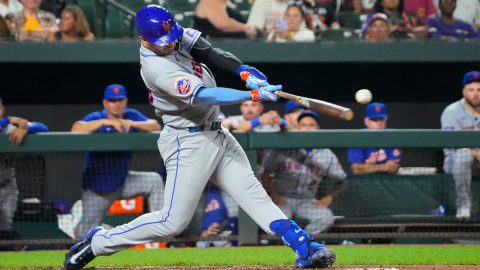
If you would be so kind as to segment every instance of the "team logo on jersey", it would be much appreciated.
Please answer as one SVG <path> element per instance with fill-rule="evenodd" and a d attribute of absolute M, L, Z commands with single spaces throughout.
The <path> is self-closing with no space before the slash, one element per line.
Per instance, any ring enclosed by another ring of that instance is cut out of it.
<path fill-rule="evenodd" d="M 171 26 L 169 22 L 170 21 L 166 21 L 164 22 L 163 22 L 162 26 L 165 32 L 169 33 L 171 30 Z"/>
<path fill-rule="evenodd" d="M 175 91 L 182 95 L 186 95 L 190 92 L 191 88 L 191 84 L 189 79 L 185 76 L 180 76 L 174 79 L 174 87 Z"/>

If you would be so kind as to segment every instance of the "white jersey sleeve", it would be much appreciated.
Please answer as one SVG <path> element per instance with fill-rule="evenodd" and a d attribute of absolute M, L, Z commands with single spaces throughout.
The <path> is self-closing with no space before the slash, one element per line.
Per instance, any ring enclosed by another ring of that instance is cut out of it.
<path fill-rule="evenodd" d="M 169 96 L 174 97 L 177 101 L 182 103 L 186 105 L 192 105 L 193 99 L 196 93 L 200 88 L 205 86 L 202 80 L 195 76 L 189 73 L 184 71 L 180 68 L 176 67 L 172 67 L 172 68 L 164 70 L 164 72 L 158 74 L 158 76 L 155 81 L 155 88 L 163 92 Z"/>
<path fill-rule="evenodd" d="M 336 180 L 342 180 L 347 176 L 336 156 L 330 149 L 315 149 L 314 154 L 311 161 L 317 166 L 321 168 L 321 169 L 329 179 Z"/>

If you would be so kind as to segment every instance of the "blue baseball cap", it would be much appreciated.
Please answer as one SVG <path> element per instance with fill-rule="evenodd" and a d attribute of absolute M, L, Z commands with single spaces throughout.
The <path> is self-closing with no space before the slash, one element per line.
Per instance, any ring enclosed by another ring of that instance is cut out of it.
<path fill-rule="evenodd" d="M 314 118 L 318 124 L 319 120 L 319 116 L 317 112 L 310 110 L 305 110 L 298 116 L 297 120 L 299 123 L 301 119 L 308 116 Z"/>
<path fill-rule="evenodd" d="M 291 113 L 294 110 L 299 108 L 303 109 L 307 109 L 304 106 L 298 103 L 288 100 L 285 106 L 285 114 Z"/>
<path fill-rule="evenodd" d="M 104 99 L 108 100 L 119 99 L 126 99 L 127 97 L 126 90 L 124 86 L 119 84 L 112 84 L 107 86 L 104 92 Z"/>
<path fill-rule="evenodd" d="M 381 103 L 370 103 L 366 108 L 365 116 L 368 118 L 383 118 L 387 117 L 387 112 L 385 104 Z"/>
<path fill-rule="evenodd" d="M 480 72 L 478 71 L 470 71 L 465 74 L 463 78 L 463 86 L 472 82 L 476 81 L 480 82 Z"/>

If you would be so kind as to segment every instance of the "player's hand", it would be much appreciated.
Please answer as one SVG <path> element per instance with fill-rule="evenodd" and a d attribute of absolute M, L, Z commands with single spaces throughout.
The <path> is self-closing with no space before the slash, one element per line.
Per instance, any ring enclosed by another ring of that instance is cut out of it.
<path fill-rule="evenodd" d="M 28 132 L 28 129 L 24 128 L 17 128 L 11 132 L 9 136 L 9 139 L 13 144 L 18 145 L 21 143 Z"/>
<path fill-rule="evenodd" d="M 267 101 L 276 102 L 279 98 L 274 92 L 282 89 L 282 85 L 271 85 L 264 87 L 260 87 L 259 89 L 255 89 L 251 91 L 251 97 L 254 102 L 263 101 Z"/>
<path fill-rule="evenodd" d="M 216 222 L 212 223 L 206 230 L 202 231 L 201 236 L 202 237 L 207 237 L 213 235 L 217 235 L 219 232 L 220 228 L 220 224 Z"/>
<path fill-rule="evenodd" d="M 124 132 L 128 133 L 131 129 L 131 128 L 135 127 L 135 122 L 131 120 L 125 119 L 119 119 L 122 127 L 123 132 Z"/>
<path fill-rule="evenodd" d="M 243 80 L 246 82 L 246 86 L 250 89 L 257 89 L 261 87 L 264 87 L 269 85 L 268 80 L 268 78 L 261 72 L 257 69 L 253 67 L 246 65 L 242 65 L 237 69 L 237 73 L 241 78 Z"/>
<path fill-rule="evenodd" d="M 275 124 L 279 124 L 280 118 L 277 111 L 272 111 L 274 110 L 267 112 L 262 114 L 259 118 L 260 123 L 263 124 L 274 126 Z"/>
<path fill-rule="evenodd" d="M 122 123 L 120 121 L 116 120 L 108 119 L 104 119 L 103 121 L 103 125 L 113 127 L 118 132 L 124 132 L 123 129 Z"/>
<path fill-rule="evenodd" d="M 330 195 L 326 195 L 319 200 L 315 200 L 314 203 L 313 203 L 316 208 L 325 208 L 329 206 L 332 202 L 333 201 L 333 197 Z"/>

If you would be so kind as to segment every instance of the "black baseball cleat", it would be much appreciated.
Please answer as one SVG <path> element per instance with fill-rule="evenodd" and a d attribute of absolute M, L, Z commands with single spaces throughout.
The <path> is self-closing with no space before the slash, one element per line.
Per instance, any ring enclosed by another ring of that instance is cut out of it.
<path fill-rule="evenodd" d="M 80 242 L 74 245 L 65 256 L 64 266 L 64 270 L 72 270 L 81 269 L 95 258 L 95 256 L 92 251 L 91 246 L 91 241 L 94 235 L 104 227 L 96 226 L 88 232 L 84 239 Z"/>

